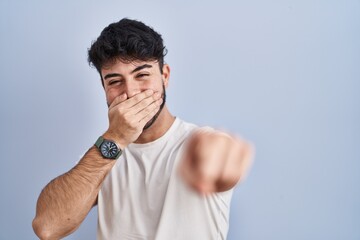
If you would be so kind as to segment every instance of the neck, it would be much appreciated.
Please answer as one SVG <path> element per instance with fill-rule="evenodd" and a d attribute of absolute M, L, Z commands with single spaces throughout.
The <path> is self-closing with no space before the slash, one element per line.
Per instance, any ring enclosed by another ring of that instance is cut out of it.
<path fill-rule="evenodd" d="M 166 133 L 173 123 L 175 119 L 168 110 L 166 105 L 165 105 L 160 114 L 154 123 L 147 129 L 143 131 L 139 137 L 135 142 L 136 143 L 140 143 L 140 144 L 154 141 L 162 136 Z"/>

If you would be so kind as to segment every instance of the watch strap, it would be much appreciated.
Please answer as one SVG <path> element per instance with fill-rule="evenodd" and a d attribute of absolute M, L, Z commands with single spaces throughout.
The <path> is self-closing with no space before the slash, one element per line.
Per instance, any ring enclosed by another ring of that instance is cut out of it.
<path fill-rule="evenodd" d="M 102 136 L 100 136 L 95 143 L 95 146 L 98 148 L 100 148 L 101 144 L 103 143 L 104 139 Z"/>
<path fill-rule="evenodd" d="M 122 149 L 118 148 L 119 150 L 118 154 L 115 156 L 115 159 L 118 159 L 122 154 Z"/>

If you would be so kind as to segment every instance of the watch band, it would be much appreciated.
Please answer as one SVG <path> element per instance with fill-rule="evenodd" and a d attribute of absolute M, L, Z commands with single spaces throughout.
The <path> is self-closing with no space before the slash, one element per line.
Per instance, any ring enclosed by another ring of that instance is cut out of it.
<path fill-rule="evenodd" d="M 100 136 L 95 143 L 95 146 L 99 148 L 100 148 L 101 144 L 103 143 L 104 139 L 102 136 Z"/>

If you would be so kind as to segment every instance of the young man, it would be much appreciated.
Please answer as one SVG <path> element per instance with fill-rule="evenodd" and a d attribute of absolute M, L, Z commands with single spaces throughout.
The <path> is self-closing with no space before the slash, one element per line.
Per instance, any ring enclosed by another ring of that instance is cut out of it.
<path fill-rule="evenodd" d="M 167 240 L 171 239 L 194 240 L 226 239 L 228 227 L 230 201 L 233 187 L 244 178 L 250 166 L 252 150 L 247 142 L 210 128 L 200 128 L 173 116 L 166 107 L 166 94 L 171 70 L 164 62 L 165 49 L 161 36 L 151 28 L 141 22 L 127 19 L 123 19 L 105 28 L 89 50 L 89 62 L 94 65 L 100 74 L 108 105 L 109 128 L 105 132 L 88 151 L 74 168 L 53 180 L 44 188 L 39 197 L 33 227 L 36 234 L 42 239 L 59 239 L 75 231 L 79 226 L 93 206 L 98 205 L 98 239 L 146 239 Z"/>

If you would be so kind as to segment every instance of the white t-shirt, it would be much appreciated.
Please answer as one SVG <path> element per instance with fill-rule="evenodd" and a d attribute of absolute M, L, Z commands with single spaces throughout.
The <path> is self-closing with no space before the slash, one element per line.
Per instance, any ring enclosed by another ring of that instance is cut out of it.
<path fill-rule="evenodd" d="M 232 190 L 222 193 L 216 193 L 205 197 L 192 190 L 182 179 L 177 168 L 186 139 L 197 126 L 185 122 L 177 118 L 169 129 L 160 139 L 144 144 L 129 144 L 105 179 L 98 196 L 98 231 L 97 236 L 98 240 L 211 240 L 226 239 L 229 221 L 229 210 Z"/>

